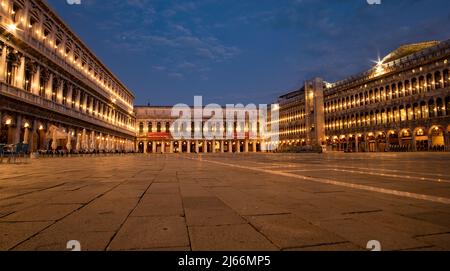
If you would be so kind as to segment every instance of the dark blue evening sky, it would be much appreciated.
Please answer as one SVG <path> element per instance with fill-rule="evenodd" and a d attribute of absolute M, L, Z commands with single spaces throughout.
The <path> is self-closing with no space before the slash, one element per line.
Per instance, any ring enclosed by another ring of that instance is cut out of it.
<path fill-rule="evenodd" d="M 194 95 L 203 95 L 205 102 L 226 103 L 271 103 L 279 94 L 298 88 L 304 80 L 317 76 L 332 82 L 369 69 L 378 55 L 383 56 L 403 44 L 431 40 L 450 40 L 450 0 L 382 0 L 382 5 L 368 5 L 366 0 L 147 0 L 81 0 L 81 5 L 68 5 L 66 0 L 47 0 L 57 12 L 97 55 L 136 95 L 136 104 L 169 105 L 181 102 L 192 104 Z"/>

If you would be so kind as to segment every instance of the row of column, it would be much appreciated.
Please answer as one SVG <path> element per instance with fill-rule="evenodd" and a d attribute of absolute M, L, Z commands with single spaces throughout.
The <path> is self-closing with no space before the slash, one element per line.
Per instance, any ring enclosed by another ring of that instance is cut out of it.
<path fill-rule="evenodd" d="M 345 150 L 342 146 L 346 145 L 347 150 L 352 150 L 356 152 L 364 151 L 365 152 L 383 152 L 389 150 L 391 146 L 400 146 L 411 145 L 411 151 L 418 151 L 417 141 L 421 142 L 425 141 L 427 147 L 429 151 L 434 147 L 442 146 L 450 149 L 450 132 L 444 131 L 442 135 L 443 139 L 442 144 L 437 145 L 433 145 L 433 135 L 428 135 L 426 140 L 420 140 L 418 140 L 416 135 L 412 135 L 409 139 L 403 139 L 400 137 L 397 138 L 399 144 L 391 144 L 389 135 L 387 132 L 385 137 L 381 139 L 376 138 L 372 140 L 361 138 L 357 136 L 352 138 L 348 137 L 345 138 L 345 142 L 342 142 L 342 139 L 337 142 L 338 150 Z M 374 144 L 375 148 L 371 149 L 370 144 Z M 349 145 L 354 143 L 354 149 Z M 410 141 L 410 143 L 407 142 Z"/>
<path fill-rule="evenodd" d="M 99 132 L 91 131 L 81 128 L 62 127 L 57 124 L 41 121 L 37 119 L 31 119 L 25 116 L 20 115 L 14 116 L 0 111 L 0 143 L 7 144 L 23 144 L 28 146 L 28 152 L 34 152 L 40 150 L 46 151 L 49 150 L 55 151 L 60 149 L 69 151 L 86 152 L 95 152 L 99 151 L 112 152 L 133 152 L 135 147 L 133 140 L 117 137 L 107 134 L 103 134 Z"/>
<path fill-rule="evenodd" d="M 231 140 L 214 140 L 210 141 L 204 140 L 194 140 L 192 141 L 177 141 L 177 148 L 176 153 L 183 153 L 181 152 L 189 153 L 193 152 L 196 153 L 200 153 L 200 147 L 202 153 L 226 153 L 224 152 L 233 153 L 242 153 L 256 152 L 260 150 L 264 142 L 261 143 L 261 147 L 258 150 L 258 144 L 260 144 L 258 141 L 245 140 L 241 141 Z M 175 153 L 175 141 L 141 141 L 138 144 L 137 148 L 141 147 L 140 149 L 145 153 Z M 148 149 L 148 144 L 151 142 L 151 150 Z M 184 148 L 187 151 L 183 151 Z M 243 148 L 241 151 L 241 147 Z"/>

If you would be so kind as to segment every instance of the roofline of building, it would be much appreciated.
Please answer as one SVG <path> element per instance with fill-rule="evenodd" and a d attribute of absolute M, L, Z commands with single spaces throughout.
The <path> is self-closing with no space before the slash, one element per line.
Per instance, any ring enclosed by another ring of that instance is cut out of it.
<path fill-rule="evenodd" d="M 414 58 L 419 57 L 426 54 L 434 51 L 435 50 L 446 47 L 450 47 L 450 39 L 443 41 L 438 44 L 419 51 L 394 60 L 389 62 L 383 63 L 384 66 L 388 67 L 396 65 L 403 63 L 405 63 Z M 357 74 L 351 75 L 341 80 L 335 82 L 329 83 L 331 86 L 331 88 L 339 87 L 340 86 L 355 80 L 363 79 L 368 76 L 370 76 L 373 71 L 374 68 L 365 71 Z"/>
<path fill-rule="evenodd" d="M 107 73 L 120 85 L 135 99 L 136 98 L 134 93 L 105 65 L 99 57 L 95 55 L 92 51 L 86 44 L 69 26 L 57 13 L 48 3 L 47 0 L 40 0 L 42 1 L 37 1 L 38 5 L 52 17 L 63 29 L 67 31 L 67 34 L 70 34 L 75 42 L 79 44 L 92 58 L 98 62 L 98 63 L 104 70 Z"/>

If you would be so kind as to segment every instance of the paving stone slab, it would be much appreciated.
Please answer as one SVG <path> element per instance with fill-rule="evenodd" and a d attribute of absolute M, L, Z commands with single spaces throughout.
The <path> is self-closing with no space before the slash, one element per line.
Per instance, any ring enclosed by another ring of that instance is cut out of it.
<path fill-rule="evenodd" d="M 246 251 L 253 250 L 257 251 L 270 250 L 278 250 L 278 248 L 252 227 L 248 224 L 243 224 L 239 225 L 211 226 L 197 226 L 189 227 L 189 232 L 191 240 L 191 246 L 194 251 Z"/>
<path fill-rule="evenodd" d="M 129 250 L 144 249 L 159 248 L 182 247 L 189 247 L 189 241 L 186 224 L 184 218 L 177 216 L 166 216 L 164 217 L 132 217 L 128 218 L 124 225 L 116 235 L 108 249 L 111 250 Z"/>

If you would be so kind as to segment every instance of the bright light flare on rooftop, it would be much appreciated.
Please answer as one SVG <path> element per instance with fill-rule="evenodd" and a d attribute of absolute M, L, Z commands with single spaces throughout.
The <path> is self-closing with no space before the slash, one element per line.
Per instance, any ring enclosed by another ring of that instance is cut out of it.
<path fill-rule="evenodd" d="M 17 25 L 15 24 L 11 24 L 7 25 L 7 30 L 10 32 L 15 32 L 17 29 Z"/>

